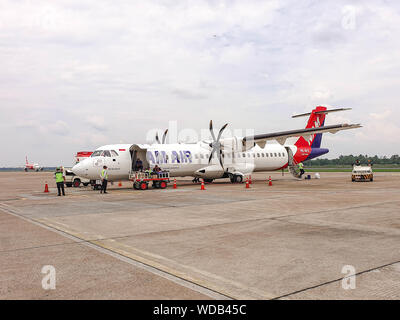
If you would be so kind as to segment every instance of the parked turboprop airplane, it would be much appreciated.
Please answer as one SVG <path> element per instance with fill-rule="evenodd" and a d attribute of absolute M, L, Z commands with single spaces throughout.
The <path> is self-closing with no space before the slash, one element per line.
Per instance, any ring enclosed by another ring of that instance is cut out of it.
<path fill-rule="evenodd" d="M 329 150 L 321 147 L 322 133 L 328 132 L 333 133 L 343 130 L 359 128 L 361 124 L 343 124 L 324 126 L 325 117 L 328 113 L 347 110 L 343 108 L 329 110 L 325 107 L 318 106 L 310 113 L 301 114 L 292 117 L 310 116 L 305 129 L 294 130 L 241 137 L 220 138 L 227 124 L 222 127 L 216 137 L 213 130 L 212 120 L 210 123 L 210 131 L 213 141 L 200 141 L 193 144 L 181 143 L 165 144 L 166 130 L 161 143 L 157 133 L 156 138 L 157 143 L 151 144 L 119 144 L 103 146 L 94 151 L 90 158 L 84 160 L 74 166 L 71 170 L 77 175 L 94 180 L 99 179 L 100 171 L 105 164 L 108 168 L 109 181 L 128 180 L 130 174 L 134 171 L 137 158 L 142 160 L 144 169 L 152 168 L 157 164 L 164 170 L 169 172 L 171 177 L 191 176 L 201 178 L 207 182 L 220 178 L 229 178 L 233 184 L 242 182 L 244 176 L 253 172 L 279 170 L 288 167 L 293 176 L 298 176 L 297 163 L 315 158 L 329 152 Z M 277 144 L 267 144 L 267 140 L 276 140 Z"/>
<path fill-rule="evenodd" d="M 42 171 L 43 169 L 43 167 L 40 167 L 38 163 L 29 164 L 28 159 L 26 155 L 26 162 L 24 170 L 26 171 L 31 170 L 38 171 Z"/>

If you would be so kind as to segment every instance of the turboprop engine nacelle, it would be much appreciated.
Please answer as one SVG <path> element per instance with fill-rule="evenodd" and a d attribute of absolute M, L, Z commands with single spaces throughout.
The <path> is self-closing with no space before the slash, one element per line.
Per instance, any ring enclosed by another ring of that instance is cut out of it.
<path fill-rule="evenodd" d="M 202 178 L 209 179 L 213 179 L 220 178 L 224 175 L 224 171 L 220 165 L 212 165 L 205 167 L 198 170 L 195 173 L 196 176 Z"/>
<path fill-rule="evenodd" d="M 255 143 L 251 140 L 245 141 L 244 142 L 242 137 L 234 137 L 230 138 L 227 138 L 221 139 L 221 149 L 225 151 L 224 152 L 228 153 L 229 152 L 237 152 L 246 151 L 254 147 Z"/>

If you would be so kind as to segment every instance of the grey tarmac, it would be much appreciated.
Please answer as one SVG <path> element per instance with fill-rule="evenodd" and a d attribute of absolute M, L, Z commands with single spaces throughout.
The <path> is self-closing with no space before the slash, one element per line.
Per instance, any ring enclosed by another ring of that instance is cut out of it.
<path fill-rule="evenodd" d="M 0 299 L 400 299 L 400 173 L 375 173 L 374 182 L 352 183 L 350 173 L 321 173 L 321 179 L 297 180 L 286 174 L 282 176 L 280 172 L 253 174 L 251 188 L 246 190 L 245 184 L 232 184 L 225 179 L 206 185 L 206 190 L 202 191 L 199 184 L 192 184 L 191 179 L 178 179 L 178 189 L 173 189 L 172 184 L 165 190 L 133 190 L 129 182 L 109 186 L 109 194 L 101 195 L 88 187 L 66 188 L 67 197 L 57 197 L 52 174 L 44 172 L 1 172 L 0 178 Z M 46 264 L 56 268 L 56 290 L 44 290 L 41 285 L 43 275 L 40 270 Z M 343 266 L 352 265 L 356 272 L 354 289 L 343 289 Z M 43 192 L 46 181 L 50 187 L 50 193 Z M 271 175 L 274 185 L 268 186 L 267 179 Z"/>

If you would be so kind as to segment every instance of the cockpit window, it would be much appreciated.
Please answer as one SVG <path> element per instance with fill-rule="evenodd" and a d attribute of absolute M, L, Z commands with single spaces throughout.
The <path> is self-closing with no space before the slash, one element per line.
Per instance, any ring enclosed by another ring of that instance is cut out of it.
<path fill-rule="evenodd" d="M 93 152 L 91 156 L 92 157 L 96 157 L 101 155 L 103 151 L 101 150 L 97 150 Z"/>
<path fill-rule="evenodd" d="M 102 155 L 102 156 L 107 157 L 111 157 L 111 154 L 109 150 L 105 150 Z"/>
<path fill-rule="evenodd" d="M 118 154 L 115 150 L 111 150 L 111 153 L 112 157 L 117 157 L 118 155 Z"/>

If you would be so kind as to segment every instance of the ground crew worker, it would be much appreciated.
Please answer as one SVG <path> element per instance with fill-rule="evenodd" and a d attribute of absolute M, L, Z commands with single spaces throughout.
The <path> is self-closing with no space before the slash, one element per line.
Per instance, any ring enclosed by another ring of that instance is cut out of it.
<path fill-rule="evenodd" d="M 58 196 L 61 196 L 61 192 L 62 190 L 62 195 L 65 196 L 65 192 L 64 187 L 65 177 L 63 172 L 59 166 L 56 170 L 55 175 L 56 183 L 58 192 Z"/>
<path fill-rule="evenodd" d="M 156 178 L 158 177 L 160 172 L 161 172 L 161 168 L 156 164 L 154 168 L 152 169 L 151 176 L 155 176 Z"/>
<path fill-rule="evenodd" d="M 143 169 L 143 163 L 139 157 L 136 161 L 135 168 L 136 171 L 142 171 Z"/>
<path fill-rule="evenodd" d="M 103 191 L 106 195 L 107 191 L 106 192 L 107 188 L 108 176 L 107 166 L 103 166 L 103 170 L 101 172 L 100 177 L 102 181 L 102 183 L 100 193 L 103 193 Z"/>
<path fill-rule="evenodd" d="M 301 161 L 298 165 L 298 166 L 300 170 L 300 174 L 299 178 L 301 178 L 304 173 L 305 173 L 303 164 Z"/>

